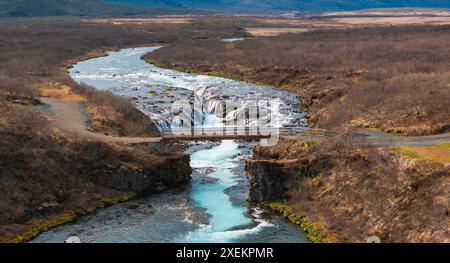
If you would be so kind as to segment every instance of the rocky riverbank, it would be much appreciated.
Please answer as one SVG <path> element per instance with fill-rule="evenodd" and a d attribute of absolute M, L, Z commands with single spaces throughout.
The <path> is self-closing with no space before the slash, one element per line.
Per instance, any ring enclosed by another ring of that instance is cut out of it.
<path fill-rule="evenodd" d="M 441 63 L 435 58 L 444 59 L 450 54 L 446 43 L 449 37 L 447 28 L 426 26 L 399 26 L 397 27 L 378 27 L 358 29 L 321 30 L 295 34 L 285 34 L 275 37 L 249 38 L 242 41 L 230 43 L 213 39 L 202 41 L 177 41 L 145 56 L 146 60 L 169 68 L 262 83 L 286 89 L 299 95 L 302 107 L 309 112 L 306 116 L 311 127 L 340 130 L 344 131 L 357 127 L 378 129 L 390 133 L 402 135 L 426 135 L 444 133 L 449 130 L 449 107 L 447 107 L 449 97 L 448 74 L 448 66 Z"/>
<path fill-rule="evenodd" d="M 58 227 L 39 236 L 32 242 L 60 242 L 68 236 L 75 235 L 80 237 L 83 242 L 253 242 L 303 242 L 307 239 L 302 232 L 282 218 L 247 205 L 247 187 L 243 163 L 243 159 L 249 154 L 253 144 L 239 144 L 229 141 L 213 144 L 196 144 L 186 150 L 192 157 L 190 165 L 194 169 L 190 186 L 185 195 L 177 193 L 169 199 L 167 192 L 148 198 L 141 198 L 111 207 L 79 220 L 73 224 Z M 194 93 L 206 101 L 222 97 L 233 98 L 239 101 L 239 106 L 250 98 L 269 98 L 276 103 L 275 97 L 282 98 L 281 105 L 284 123 L 302 117 L 297 96 L 278 89 L 218 78 L 190 74 L 159 68 L 144 62 L 141 57 L 157 48 L 144 48 L 126 49 L 111 53 L 106 57 L 81 62 L 70 69 L 71 76 L 78 82 L 94 86 L 96 90 L 104 90 L 134 99 L 134 105 L 157 121 L 159 127 L 170 127 L 177 124 L 175 118 L 166 110 L 177 97 L 181 99 L 190 98 Z M 158 191 L 172 184 L 146 178 L 142 173 L 142 168 L 135 165 L 135 161 L 125 159 L 123 163 L 102 165 L 97 172 L 96 164 L 90 165 L 92 169 L 87 176 L 102 187 L 113 187 L 117 190 L 128 189 Z M 181 168 L 161 174 L 163 178 L 183 184 L 183 177 L 171 177 L 170 174 L 180 175 Z M 215 109 L 214 102 L 206 112 L 209 117 L 199 125 L 214 125 L 217 115 L 210 113 Z M 175 153 L 157 157 L 180 159 Z M 154 167 L 159 167 L 151 156 L 146 161 Z M 150 170 L 154 176 L 158 177 L 159 171 L 155 168 Z M 155 148 L 145 151 L 151 153 L 160 151 Z M 178 166 L 170 164 L 165 164 L 164 168 Z M 134 148 L 133 156 L 140 155 Z"/>
<path fill-rule="evenodd" d="M 97 141 L 66 133 L 53 125 L 55 110 L 59 110 L 49 105 L 38 105 L 25 108 L 4 105 L 1 112 L 9 112 L 11 117 L 0 117 L 0 121 L 7 123 L 0 130 L 0 164 L 1 168 L 0 197 L 0 242 L 24 242 L 51 228 L 74 220 L 79 217 L 90 213 L 101 207 L 127 200 L 137 195 L 153 193 L 186 185 L 190 180 L 191 170 L 189 164 L 191 158 L 176 147 L 164 147 L 166 151 L 161 151 L 162 145 L 150 143 L 126 145 L 105 141 Z M 154 126 L 150 119 L 136 109 L 132 108 L 132 103 L 121 103 L 129 108 L 126 112 L 129 120 L 136 115 L 145 123 L 139 128 L 137 124 L 130 131 L 142 131 L 141 127 L 152 127 L 148 123 Z M 57 94 L 61 102 L 74 100 L 74 95 L 64 89 L 46 89 L 47 93 Z M 110 100 L 103 100 L 102 106 L 114 107 L 109 102 L 124 100 L 111 94 L 103 94 Z M 73 122 L 79 121 L 74 115 L 67 114 Z M 87 128 L 81 119 L 81 129 Z M 91 97 L 96 91 L 90 91 Z M 122 115 L 118 112 L 112 115 Z"/>
<path fill-rule="evenodd" d="M 382 242 L 450 242 L 449 210 L 450 180 L 449 166 L 433 162 L 402 157 L 397 153 L 384 149 L 380 149 L 362 145 L 355 147 L 356 143 L 348 139 L 338 138 L 313 145 L 298 141 L 283 141 L 272 147 L 256 147 L 252 159 L 246 163 L 252 201 L 263 202 L 295 223 L 307 232 L 311 241 L 320 242 L 365 242 L 369 236 L 378 236 Z"/>
<path fill-rule="evenodd" d="M 30 152 L 14 148 L 16 144 L 12 143 L 2 144 L 2 152 L 11 154 L 2 154 L 2 158 L 0 163 L 2 167 L 2 184 L 10 186 L 0 193 L 2 213 L 0 217 L 0 242 L 24 242 L 53 227 L 73 221 L 79 217 L 93 212 L 100 208 L 119 202 L 125 201 L 138 195 L 157 193 L 186 186 L 190 181 L 191 169 L 189 165 L 190 159 L 188 155 L 178 152 L 158 154 L 152 145 L 146 145 L 122 146 L 90 141 L 68 142 L 62 137 L 53 142 L 55 150 L 43 150 L 37 145 L 29 143 Z M 17 167 L 6 164 L 21 163 Z M 47 156 L 52 156 L 51 162 Z"/>

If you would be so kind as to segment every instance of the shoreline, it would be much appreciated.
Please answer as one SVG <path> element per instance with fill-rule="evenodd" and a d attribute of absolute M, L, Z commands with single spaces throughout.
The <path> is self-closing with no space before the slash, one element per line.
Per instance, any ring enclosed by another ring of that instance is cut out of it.
<path fill-rule="evenodd" d="M 102 208 L 108 207 L 118 203 L 129 201 L 137 197 L 139 195 L 134 192 L 126 192 L 107 198 L 103 198 L 99 201 L 95 202 L 80 210 L 64 210 L 55 214 L 49 215 L 44 218 L 38 219 L 30 219 L 24 225 L 24 230 L 20 232 L 13 237 L 5 240 L 8 243 L 24 243 L 33 239 L 42 233 L 59 226 L 71 223 L 82 217 L 93 213 Z M 108 52 L 112 52 L 120 50 L 124 48 L 134 48 L 143 46 L 147 47 L 158 46 L 158 44 L 150 44 L 148 45 L 117 46 L 109 48 L 102 48 L 93 50 L 79 57 L 67 60 L 62 69 L 63 74 L 68 74 L 71 80 L 73 80 L 68 73 L 68 70 L 73 67 L 74 64 L 91 59 L 108 56 Z"/>
<path fill-rule="evenodd" d="M 108 47 L 104 47 L 90 51 L 87 53 L 78 57 L 73 58 L 69 59 L 63 65 L 65 75 L 66 74 L 68 74 L 68 70 L 72 68 L 74 64 L 88 60 L 96 58 L 108 56 L 108 52 L 114 52 L 129 48 L 150 47 L 161 46 L 165 44 L 163 43 L 153 43 L 151 44 L 134 45 L 116 46 Z"/>
<path fill-rule="evenodd" d="M 298 95 L 302 99 L 302 95 L 292 90 L 289 86 L 285 85 L 278 86 L 270 83 L 266 83 L 258 81 L 253 80 L 248 78 L 238 76 L 217 71 L 200 71 L 187 68 L 177 67 L 173 67 L 169 65 L 164 64 L 154 60 L 146 57 L 147 55 L 142 56 L 143 60 L 148 63 L 161 68 L 174 70 L 186 73 L 190 73 L 210 76 L 215 77 L 224 78 L 238 81 L 245 82 L 262 86 L 270 86 L 290 92 Z M 308 107 L 302 104 L 302 109 L 306 113 L 305 118 L 308 122 L 312 128 L 316 128 L 316 123 L 312 122 L 311 123 L 311 119 Z"/>
<path fill-rule="evenodd" d="M 279 202 L 255 202 L 261 205 L 270 211 L 282 216 L 290 222 L 295 225 L 301 230 L 307 234 L 307 239 L 313 243 L 321 243 L 325 241 L 318 236 L 318 229 L 313 226 L 313 223 L 309 222 L 306 218 L 306 216 L 299 216 L 293 213 L 289 207 Z M 175 70 L 182 72 L 199 74 L 230 79 L 251 83 L 264 86 L 268 85 L 272 86 L 274 85 L 259 82 L 247 79 L 243 77 L 239 77 L 219 72 L 206 72 L 198 71 L 176 67 L 172 67 L 147 58 L 145 54 L 142 58 L 145 62 L 161 68 Z M 292 92 L 294 92 L 286 87 L 275 87 L 282 89 Z M 308 115 L 304 116 L 310 121 L 309 120 Z M 254 202 L 250 201 L 249 204 L 254 203 Z M 307 108 L 306 113 L 308 114 Z"/>
<path fill-rule="evenodd" d="M 127 199 L 122 199 L 114 200 L 110 203 L 101 201 L 101 202 L 85 209 L 78 213 L 71 211 L 65 211 L 45 219 L 51 223 L 40 222 L 32 228 L 30 236 L 34 233 L 35 235 L 27 239 L 29 240 L 43 232 L 55 227 L 72 222 L 80 217 L 94 212 L 98 209 L 120 202 L 127 201 L 136 196 L 136 195 Z M 314 243 L 319 243 L 324 242 L 324 239 L 320 236 L 318 228 L 304 216 L 295 214 L 290 207 L 280 202 L 263 202 L 263 204 L 271 210 L 283 216 L 291 222 L 296 225 L 307 234 L 309 240 Z M 241 79 L 234 77 L 227 76 L 226 74 L 220 74 L 220 72 L 208 72 L 210 73 L 196 72 L 188 69 L 184 70 L 176 68 L 172 68 L 152 62 L 151 60 L 145 59 L 145 55 L 140 58 L 148 63 L 152 64 L 158 67 L 177 70 L 178 71 L 189 73 L 197 73 L 205 75 L 232 79 L 261 85 L 265 85 L 265 84 L 248 81 L 243 78 Z M 88 59 L 105 56 L 107 51 L 105 50 L 99 50 L 97 51 L 89 52 L 84 58 Z M 25 238 L 17 237 L 15 242 L 26 242 Z"/>
<path fill-rule="evenodd" d="M 327 237 L 314 223 L 309 221 L 306 215 L 301 215 L 295 214 L 289 206 L 280 202 L 258 202 L 278 214 L 283 216 L 292 223 L 296 225 L 307 234 L 309 240 L 314 243 L 328 242 L 334 239 L 333 237 Z M 262 83 L 244 78 L 245 77 L 234 76 L 219 72 L 206 72 L 198 71 L 186 68 L 174 67 L 160 63 L 149 58 L 144 57 L 145 61 L 156 66 L 168 69 L 176 70 L 188 73 L 192 73 L 201 74 L 218 77 L 223 77 L 240 81 L 243 81 L 265 86 L 269 85 L 295 93 L 302 96 L 287 86 L 275 86 L 269 83 Z M 410 135 L 406 133 L 399 133 L 394 129 L 386 131 L 387 134 L 403 137 L 407 137 Z M 307 114 L 306 117 L 310 123 L 310 120 L 307 106 L 304 110 L 305 110 Z M 382 130 L 378 128 L 376 130 Z"/>
<path fill-rule="evenodd" d="M 261 82 L 256 81 L 242 77 L 239 77 L 235 75 L 232 75 L 215 71 L 200 71 L 192 70 L 187 68 L 173 67 L 160 63 L 151 59 L 146 58 L 145 54 L 141 59 L 148 63 L 160 68 L 173 70 L 185 73 L 194 74 L 204 75 L 214 77 L 224 78 L 239 81 L 245 82 L 258 85 L 265 86 L 269 86 L 267 85 L 273 86 L 273 85 Z M 290 90 L 283 88 L 284 89 L 288 91 L 290 91 Z"/>
<path fill-rule="evenodd" d="M 262 202 L 257 202 L 272 211 L 282 216 L 293 224 L 297 226 L 301 230 L 307 234 L 308 240 L 312 243 L 324 243 L 325 239 L 321 233 L 319 228 L 314 225 L 314 223 L 308 220 L 306 215 L 298 215 L 292 211 L 292 210 L 289 206 L 278 201 L 266 201 Z"/>
<path fill-rule="evenodd" d="M 143 60 L 158 67 L 175 70 L 187 73 L 192 73 L 205 75 L 224 78 L 250 83 L 263 86 L 270 86 L 287 91 L 297 94 L 300 98 L 302 108 L 306 114 L 304 119 L 307 119 L 308 123 L 311 128 L 320 128 L 314 120 L 314 113 L 310 112 L 310 105 L 304 104 L 303 101 L 308 98 L 303 96 L 304 94 L 297 92 L 295 88 L 288 85 L 279 85 L 272 83 L 267 82 L 263 82 L 241 76 L 219 72 L 220 71 L 206 71 L 196 70 L 191 68 L 187 68 L 176 66 L 172 66 L 168 64 L 164 64 L 160 62 L 150 58 L 144 55 Z M 361 126 L 353 126 L 354 129 L 366 129 L 376 131 L 380 131 L 390 135 L 402 137 L 426 136 L 433 135 L 445 134 L 447 132 L 440 132 L 427 134 L 417 135 L 411 133 L 406 131 L 404 127 L 392 127 L 384 129 L 370 125 L 366 125 L 362 124 Z"/>
<path fill-rule="evenodd" d="M 90 53 L 91 57 L 99 57 L 105 54 L 105 53 L 101 51 L 96 51 L 98 52 L 92 52 Z M 274 214 L 278 214 L 274 212 L 273 214 L 276 215 Z M 142 59 L 142 58 L 143 57 L 139 58 Z M 270 209 L 269 211 L 271 211 Z M 293 227 L 295 227 L 294 225 Z"/>
<path fill-rule="evenodd" d="M 45 218 L 39 219 L 33 219 L 28 221 L 25 225 L 25 229 L 21 233 L 10 239 L 6 240 L 7 243 L 24 243 L 32 240 L 38 236 L 42 233 L 56 227 L 74 222 L 80 218 L 87 215 L 92 214 L 98 210 L 102 208 L 108 207 L 121 202 L 125 202 L 133 199 L 139 196 L 133 192 L 126 192 L 122 194 L 107 198 L 103 198 L 99 201 L 92 204 L 83 209 L 79 210 L 65 210 L 56 214 L 50 215 Z"/>

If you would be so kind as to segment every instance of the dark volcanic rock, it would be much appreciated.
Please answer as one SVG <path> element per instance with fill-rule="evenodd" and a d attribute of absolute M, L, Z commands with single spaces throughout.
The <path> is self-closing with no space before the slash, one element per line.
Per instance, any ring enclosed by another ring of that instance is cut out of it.
<path fill-rule="evenodd" d="M 177 154 L 176 156 L 170 157 L 166 157 L 164 162 L 160 164 L 154 164 L 147 167 L 137 167 L 127 164 L 111 164 L 92 170 L 86 172 L 88 179 L 97 184 L 119 190 L 123 190 L 136 192 L 140 194 L 164 191 L 169 188 L 174 188 L 182 186 L 190 181 L 191 169 L 189 163 L 189 155 Z"/>
<path fill-rule="evenodd" d="M 288 173 L 283 163 L 272 161 L 265 160 L 261 161 L 256 161 L 250 160 L 246 162 L 247 179 L 248 178 L 250 188 L 249 199 L 252 201 L 262 201 L 280 199 L 286 191 L 284 184 L 285 181 L 288 176 Z"/>

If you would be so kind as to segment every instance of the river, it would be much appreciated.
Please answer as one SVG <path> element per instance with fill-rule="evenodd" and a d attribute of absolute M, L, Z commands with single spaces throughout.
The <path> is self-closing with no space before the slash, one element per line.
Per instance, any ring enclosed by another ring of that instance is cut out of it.
<path fill-rule="evenodd" d="M 73 223 L 58 227 L 41 234 L 30 242 L 62 242 L 69 236 L 77 236 L 84 242 L 307 242 L 306 235 L 295 226 L 279 216 L 258 207 L 250 207 L 246 201 L 248 196 L 248 187 L 244 169 L 244 160 L 250 158 L 252 149 L 255 143 L 231 141 L 191 143 L 186 151 L 191 155 L 191 166 L 193 170 L 191 186 L 186 189 L 151 196 L 114 205 L 82 218 Z M 195 118 L 195 125 L 212 126 L 222 123 L 220 116 L 220 101 L 227 100 L 236 105 L 235 110 L 224 118 L 233 118 L 244 110 L 245 106 L 256 100 L 270 101 L 271 113 L 277 115 L 271 117 L 271 126 L 278 127 L 293 125 L 306 125 L 304 114 L 301 110 L 298 97 L 294 94 L 275 88 L 222 78 L 182 72 L 157 67 L 142 60 L 142 56 L 161 47 L 143 47 L 110 52 L 105 56 L 82 61 L 74 65 L 68 72 L 78 83 L 85 83 L 99 89 L 107 89 L 117 94 L 133 98 L 138 108 L 153 119 L 160 128 L 179 126 L 180 121 L 172 108 L 173 102 L 186 99 L 202 103 L 200 118 Z"/>

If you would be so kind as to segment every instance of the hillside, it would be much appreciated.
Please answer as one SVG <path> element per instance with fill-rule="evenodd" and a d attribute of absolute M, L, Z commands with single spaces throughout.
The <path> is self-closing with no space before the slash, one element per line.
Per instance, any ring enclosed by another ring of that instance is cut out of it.
<path fill-rule="evenodd" d="M 450 92 L 448 66 L 444 61 L 449 61 L 450 51 L 447 44 L 450 38 L 448 26 L 436 26 L 375 27 L 360 29 L 348 29 L 322 30 L 263 38 L 250 38 L 243 41 L 234 43 L 212 40 L 175 42 L 150 54 L 145 59 L 167 67 L 235 78 L 281 87 L 299 94 L 302 106 L 308 110 L 307 119 L 312 127 L 330 129 L 372 128 L 391 133 L 407 135 L 424 135 L 444 133 L 450 130 L 449 110 Z"/>
<path fill-rule="evenodd" d="M 78 60 L 104 55 L 103 49 L 109 50 L 121 47 L 167 43 L 179 38 L 206 36 L 215 37 L 236 34 L 236 27 L 228 24 L 152 24 L 152 34 L 147 34 L 149 25 L 98 23 L 90 19 L 70 18 L 59 18 L 3 19 L 0 26 L 0 242 L 28 240 L 45 229 L 70 221 L 79 216 L 109 204 L 132 197 L 132 192 L 152 192 L 151 186 L 163 185 L 172 174 L 181 179 L 172 186 L 181 186 L 188 182 L 190 174 L 188 156 L 182 153 L 159 154 L 151 145 L 122 145 L 116 142 L 98 141 L 74 136 L 56 126 L 60 117 L 52 118 L 55 107 L 39 101 L 41 95 L 73 102 L 77 99 L 81 99 L 78 111 L 85 105 L 93 119 L 92 128 L 96 133 L 123 136 L 152 136 L 151 132 L 146 132 L 150 120 L 134 107 L 132 101 L 116 96 L 111 93 L 91 90 L 78 86 L 67 73 L 67 67 Z M 66 112 L 71 123 L 78 117 Z M 167 170 L 180 166 L 180 171 Z M 112 179 L 111 175 L 118 175 L 118 181 Z M 124 183 L 120 178 L 130 181 Z"/>
<path fill-rule="evenodd" d="M 0 0 L 0 17 L 21 17 L 44 16 L 102 16 L 154 14 L 176 13 L 180 11 L 173 8 L 165 7 L 152 7 L 134 6 L 129 4 L 113 3 L 107 3 L 101 0 L 41 0 L 37 1 L 31 0 Z"/>
<path fill-rule="evenodd" d="M 415 0 L 411 1 L 403 0 L 346 0 L 342 1 L 336 0 L 306 0 L 302 1 L 290 0 L 268 0 L 264 1 L 252 0 L 241 1 L 239 0 L 207 0 L 42 0 L 38 1 L 30 0 L 0 0 L 0 17 L 23 17 L 46 16 L 121 16 L 138 15 L 161 14 L 177 14 L 196 13 L 200 10 L 212 10 L 234 12 L 285 12 L 289 11 L 306 12 L 344 11 L 375 8 L 415 7 L 442 8 L 450 8 L 450 2 L 442 0 L 427 0 L 421 1 Z"/>
<path fill-rule="evenodd" d="M 246 163 L 250 187 L 250 199 L 254 201 L 266 201 L 270 207 L 280 212 L 307 232 L 310 240 L 314 242 L 366 242 L 368 236 L 375 235 L 385 242 L 450 242 L 449 230 L 450 223 L 448 216 L 450 185 L 448 166 L 419 159 L 402 156 L 385 148 L 374 148 L 347 137 L 339 137 L 314 144 L 297 141 L 281 141 L 278 145 L 271 147 L 256 146 L 252 159 Z"/>
<path fill-rule="evenodd" d="M 416 7 L 450 8 L 450 2 L 443 0 L 354 0 L 268 0 L 264 1 L 256 0 L 248 0 L 244 1 L 238 0 L 107 0 L 108 2 L 125 3 L 129 3 L 145 5 L 184 8 L 206 9 L 228 11 L 261 12 L 293 11 L 308 12 L 339 11 L 343 11 L 372 8 Z"/>

